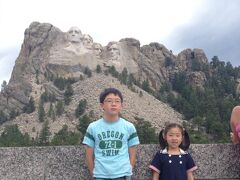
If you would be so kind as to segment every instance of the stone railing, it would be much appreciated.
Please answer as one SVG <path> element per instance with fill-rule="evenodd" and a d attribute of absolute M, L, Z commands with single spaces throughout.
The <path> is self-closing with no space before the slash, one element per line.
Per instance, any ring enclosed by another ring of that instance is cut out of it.
<path fill-rule="evenodd" d="M 83 146 L 61 146 L 57 147 L 24 147 L 4 148 L 0 148 L 0 179 L 3 180 L 90 180 L 85 163 L 85 155 Z M 192 145 L 189 151 L 192 155 L 199 168 L 195 174 L 195 179 L 240 179 L 240 146 L 235 146 L 228 144 L 206 144 L 204 145 Z M 134 170 L 133 180 L 151 180 L 151 173 L 148 168 L 149 163 L 158 149 L 158 145 L 140 145 L 138 148 L 138 152 L 136 168 Z"/>

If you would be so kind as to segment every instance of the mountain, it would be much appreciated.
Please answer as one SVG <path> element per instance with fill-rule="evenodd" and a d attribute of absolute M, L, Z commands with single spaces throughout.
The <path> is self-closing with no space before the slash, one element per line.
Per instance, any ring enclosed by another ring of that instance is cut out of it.
<path fill-rule="evenodd" d="M 227 107 L 227 116 L 229 109 L 238 103 L 237 99 L 239 91 L 239 80 L 239 69 L 232 67 L 229 63 L 225 64 L 216 57 L 209 63 L 204 51 L 200 49 L 187 49 L 175 55 L 163 45 L 156 42 L 141 46 L 138 40 L 131 38 L 126 38 L 116 42 L 110 42 L 105 46 L 95 42 L 90 35 L 82 33 L 78 27 L 71 27 L 68 32 L 64 32 L 50 24 L 46 23 L 33 22 L 24 32 L 24 41 L 14 67 L 9 84 L 3 83 L 0 98 L 0 113 L 1 129 L 3 133 L 6 126 L 17 124 L 22 133 L 27 133 L 33 138 L 38 138 L 47 120 L 51 136 L 58 132 L 66 125 L 69 131 L 78 132 L 80 120 L 84 115 L 88 115 L 91 120 L 99 118 L 102 113 L 99 107 L 98 96 L 103 89 L 109 87 L 116 87 L 122 91 L 124 96 L 124 109 L 121 115 L 134 123 L 149 123 L 157 132 L 168 122 L 175 122 L 184 123 L 189 128 L 198 131 L 203 128 L 206 133 L 214 135 L 215 131 L 210 133 L 207 120 L 209 116 L 202 112 L 207 102 L 201 102 L 201 96 L 208 99 L 207 95 L 213 93 L 213 99 L 221 97 L 232 97 L 232 104 Z M 217 110 L 211 112 L 219 115 L 219 119 L 213 114 L 214 123 L 218 125 L 221 118 L 219 101 L 215 103 Z M 220 86 L 225 79 L 225 85 L 230 90 L 217 93 L 216 89 Z M 76 116 L 77 107 L 81 108 L 83 104 L 83 111 Z M 220 128 L 226 128 L 226 120 L 225 120 Z M 213 84 L 221 80 L 219 86 Z M 222 77 L 221 72 L 225 72 L 226 76 Z M 215 106 L 211 102 L 209 107 Z M 231 76 L 231 81 L 226 80 Z"/>

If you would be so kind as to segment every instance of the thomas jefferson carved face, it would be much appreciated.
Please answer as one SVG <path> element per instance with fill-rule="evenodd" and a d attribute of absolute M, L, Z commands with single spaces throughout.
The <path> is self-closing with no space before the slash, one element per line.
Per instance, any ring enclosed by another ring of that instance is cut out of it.
<path fill-rule="evenodd" d="M 68 38 L 70 42 L 75 43 L 79 43 L 81 40 L 82 35 L 81 30 L 77 27 L 71 27 L 68 32 Z"/>
<path fill-rule="evenodd" d="M 93 44 L 93 40 L 91 36 L 87 34 L 84 34 L 82 38 L 83 43 L 86 48 L 91 48 Z"/>

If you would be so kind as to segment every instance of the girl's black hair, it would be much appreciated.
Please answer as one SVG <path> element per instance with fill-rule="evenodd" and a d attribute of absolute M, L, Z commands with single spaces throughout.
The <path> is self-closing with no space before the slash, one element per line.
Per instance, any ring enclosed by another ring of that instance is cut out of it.
<path fill-rule="evenodd" d="M 99 99 L 100 103 L 103 103 L 107 95 L 108 96 L 110 94 L 115 94 L 113 95 L 120 96 L 118 97 L 122 100 L 120 101 L 123 102 L 123 98 L 122 94 L 118 89 L 114 88 L 108 88 L 104 90 L 100 95 Z"/>
<path fill-rule="evenodd" d="M 185 151 L 189 149 L 190 144 L 190 140 L 188 132 L 185 130 L 184 129 L 180 124 L 174 123 L 170 123 L 172 124 L 168 124 L 165 128 L 166 129 L 161 130 L 159 134 L 159 142 L 161 149 L 165 149 L 168 145 L 166 140 L 163 138 L 166 137 L 168 131 L 172 128 L 176 128 L 176 127 L 180 129 L 182 133 L 183 137 L 182 143 L 180 144 L 179 148 L 183 149 Z"/>

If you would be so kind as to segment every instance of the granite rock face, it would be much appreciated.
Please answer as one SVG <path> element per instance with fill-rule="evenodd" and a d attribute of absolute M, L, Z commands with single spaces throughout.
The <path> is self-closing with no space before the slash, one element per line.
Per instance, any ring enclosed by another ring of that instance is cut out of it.
<path fill-rule="evenodd" d="M 21 114 L 11 122 L 4 124 L 18 124 L 23 131 L 34 135 L 31 128 L 40 129 L 41 124 L 37 124 L 37 116 L 36 112 L 29 114 L 22 114 L 23 110 L 24 106 L 28 103 L 31 95 L 33 98 L 37 107 L 41 94 L 46 91 L 55 95 L 58 100 L 62 100 L 64 92 L 57 89 L 49 79 L 49 76 L 68 78 L 70 77 L 79 80 L 84 74 L 85 69 L 88 67 L 93 73 L 93 77 L 88 79 L 96 85 L 104 81 L 104 86 L 99 86 L 95 92 L 91 92 L 92 84 L 78 81 L 74 87 L 74 97 L 72 103 L 66 107 L 64 114 L 59 121 L 64 122 L 71 127 L 76 126 L 76 120 L 74 116 L 74 111 L 81 96 L 80 91 L 83 87 L 88 89 L 85 93 L 83 98 L 94 97 L 96 101 L 90 100 L 88 109 L 94 110 L 97 118 L 100 116 L 96 99 L 101 90 L 107 87 L 119 87 L 126 95 L 125 99 L 131 100 L 131 106 L 128 107 L 132 113 L 125 113 L 124 116 L 134 122 L 134 117 L 144 118 L 149 121 L 157 128 L 164 126 L 165 122 L 174 120 L 181 123 L 184 118 L 167 105 L 159 105 L 164 104 L 137 87 L 134 88 L 139 90 L 135 93 L 144 92 L 144 105 L 139 104 L 141 98 L 138 96 L 134 99 L 128 96 L 130 90 L 125 86 L 117 82 L 117 79 L 107 77 L 103 72 L 110 67 L 114 66 L 118 72 L 122 72 L 124 68 L 137 80 L 141 82 L 148 80 L 151 88 L 157 92 L 164 83 L 170 81 L 175 73 L 187 71 L 187 79 L 192 86 L 203 88 L 206 79 L 205 74 L 197 69 L 194 72 L 192 65 L 202 67 L 208 62 L 205 53 L 200 49 L 188 49 L 183 51 L 177 55 L 175 55 L 163 45 L 155 42 L 141 46 L 139 41 L 133 38 L 125 38 L 115 42 L 109 42 L 105 47 L 95 41 L 90 35 L 82 33 L 78 27 L 71 27 L 68 32 L 64 32 L 50 24 L 46 23 L 33 22 L 25 31 L 24 38 L 20 53 L 15 63 L 11 78 L 4 92 L 0 93 L 0 110 L 9 115 L 13 109 Z M 102 69 L 101 75 L 94 73 L 98 64 Z M 60 122 L 58 127 L 54 125 L 56 131 L 61 129 Z M 48 110 L 49 104 L 45 104 L 45 110 Z M 111 82 L 105 83 L 107 79 Z M 50 126 L 54 123 L 50 121 Z M 145 108 L 146 105 L 151 108 Z M 150 109 L 144 111 L 141 109 Z M 153 114 L 159 114 L 157 117 Z"/>
<path fill-rule="evenodd" d="M 94 120 L 100 118 L 102 115 L 102 113 L 99 102 L 99 95 L 104 88 L 110 87 L 114 87 L 119 89 L 122 93 L 124 97 L 124 107 L 121 113 L 123 117 L 132 122 L 136 121 L 136 117 L 140 118 L 144 118 L 144 120 L 149 121 L 156 130 L 159 131 L 159 129 L 164 127 L 167 122 L 174 122 L 183 123 L 183 116 L 168 105 L 158 100 L 151 95 L 139 88 L 135 86 L 135 92 L 131 91 L 127 86 L 120 83 L 117 79 L 110 76 L 106 76 L 102 74 L 97 74 L 89 78 L 77 82 L 72 85 L 74 92 L 72 99 L 71 104 L 65 107 L 65 111 L 63 115 L 59 117 L 54 121 L 49 118 L 49 122 L 50 130 L 53 135 L 59 131 L 65 123 L 69 128 L 69 130 L 74 131 L 76 130 L 76 125 L 79 123 L 78 118 L 75 117 L 75 110 L 80 100 L 87 99 L 87 104 L 86 113 L 88 114 L 94 112 Z M 35 138 L 42 127 L 42 125 L 38 120 L 38 116 L 37 111 L 30 114 L 22 114 L 11 121 L 5 122 L 1 128 L 0 126 L 0 131 L 2 131 L 6 125 L 17 124 L 19 128 L 23 133 L 27 132 L 30 136 Z M 55 92 L 58 98 L 63 98 L 63 93 L 50 83 L 45 83 L 44 88 L 49 92 Z M 45 106 L 45 111 L 47 112 L 49 108 L 49 102 Z M 31 129 L 36 129 L 35 133 Z"/>
<path fill-rule="evenodd" d="M 114 65 L 120 73 L 125 68 L 138 79 L 142 80 L 149 79 L 153 88 L 159 89 L 162 83 L 169 80 L 169 76 L 174 72 L 179 71 L 186 71 L 191 65 L 190 59 L 194 57 L 200 64 L 208 62 L 206 56 L 202 50 L 198 49 L 193 50 L 189 49 L 185 50 L 176 56 L 163 45 L 158 43 L 151 43 L 148 45 L 140 46 L 140 42 L 138 40 L 131 38 L 126 38 L 116 42 L 111 42 L 103 48 L 101 44 L 94 42 L 93 38 L 87 34 L 83 34 L 79 28 L 75 27 L 70 28 L 68 32 L 64 32 L 50 24 L 46 23 L 33 22 L 25 31 L 24 36 L 24 41 L 19 55 L 16 61 L 7 90 L 8 96 L 0 97 L 8 100 L 6 107 L 1 102 L 1 109 L 16 108 L 20 110 L 23 105 L 27 103 L 30 94 L 32 90 L 33 82 L 34 84 L 37 80 L 40 84 L 45 82 L 44 74 L 46 71 L 56 75 L 67 77 L 79 77 L 83 68 L 87 66 L 94 71 L 98 64 L 104 66 L 110 66 Z M 203 81 L 199 83 L 204 84 L 204 78 L 199 78 Z M 166 67 L 166 63 L 170 63 L 171 66 Z M 199 74 L 195 74 L 195 76 L 203 76 Z M 195 81 L 190 81 L 194 85 Z M 17 103 L 16 107 L 13 106 Z"/>
<path fill-rule="evenodd" d="M 60 146 L 58 147 L 27 147 L 5 148 L 0 148 L 0 180 L 41 180 L 43 179 L 48 180 L 91 180 L 85 162 L 85 154 L 83 146 Z M 209 145 L 192 145 L 189 152 L 190 152 L 198 167 L 198 169 L 195 174 L 195 179 L 203 180 L 212 179 L 212 180 L 229 179 L 240 179 L 240 146 L 235 146 L 227 144 L 221 144 Z M 140 145 L 138 148 L 137 159 L 137 163 L 133 173 L 133 180 L 151 180 L 151 173 L 148 166 L 154 155 L 159 149 L 159 145 Z"/>

